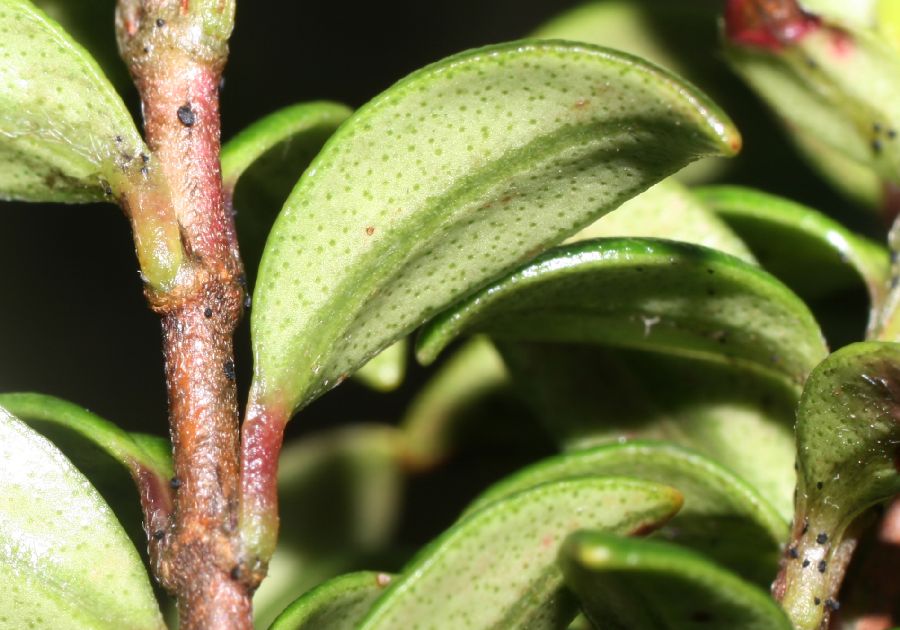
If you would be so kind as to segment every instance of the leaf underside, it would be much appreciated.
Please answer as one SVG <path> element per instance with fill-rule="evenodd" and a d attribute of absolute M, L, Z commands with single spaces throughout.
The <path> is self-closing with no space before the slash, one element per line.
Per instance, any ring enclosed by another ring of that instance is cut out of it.
<path fill-rule="evenodd" d="M 353 115 L 330 140 L 297 185 L 273 228 L 261 265 L 252 323 L 256 370 L 250 403 L 279 407 L 287 413 L 331 388 L 381 350 L 454 300 L 566 236 L 692 160 L 704 155 L 733 153 L 740 143 L 736 131 L 709 101 L 675 78 L 631 57 L 596 48 L 562 43 L 525 41 L 466 52 L 423 69 L 405 79 Z"/>
<path fill-rule="evenodd" d="M 418 554 L 377 601 L 360 628 L 366 630 L 412 627 L 442 629 L 527 627 L 536 629 L 564 627 L 575 618 L 577 607 L 563 588 L 561 575 L 554 560 L 565 535 L 581 527 L 592 527 L 625 535 L 644 532 L 665 523 L 681 506 L 681 495 L 671 488 L 641 481 L 613 478 L 582 478 L 551 483 L 513 495 L 464 518 Z"/>
<path fill-rule="evenodd" d="M 95 201 L 105 198 L 107 185 L 119 192 L 127 169 L 143 163 L 138 157 L 146 152 L 142 139 L 123 102 L 90 55 L 43 12 L 26 0 L 1 0 L 0 5 L 0 156 L 0 199 L 75 202 Z"/>
<path fill-rule="evenodd" d="M 522 470 L 490 488 L 473 503 L 467 512 L 472 512 L 520 491 L 553 481 L 589 476 L 621 476 L 668 484 L 684 495 L 684 508 L 655 536 L 695 549 L 725 567 L 758 584 L 767 586 L 776 572 L 780 546 L 789 535 L 787 521 L 751 486 L 720 465 L 692 451 L 664 442 L 634 441 L 623 444 L 614 444 L 568 453 L 544 460 Z"/>
<path fill-rule="evenodd" d="M 0 592 L 0 628 L 15 630 L 30 627 L 48 627 L 93 630 L 130 628 L 160 630 L 165 627 L 141 559 L 107 505 L 87 481 L 55 447 L 20 421 L 0 408 L 0 461 L 5 462 L 0 491 L 0 578 L 5 586 Z"/>

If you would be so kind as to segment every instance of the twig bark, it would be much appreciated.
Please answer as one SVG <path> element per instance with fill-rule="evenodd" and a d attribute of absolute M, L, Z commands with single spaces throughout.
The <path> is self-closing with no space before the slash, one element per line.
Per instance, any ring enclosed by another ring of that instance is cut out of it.
<path fill-rule="evenodd" d="M 251 629 L 251 597 L 254 584 L 244 563 L 238 528 L 239 482 L 239 423 L 232 338 L 242 313 L 245 289 L 233 218 L 224 202 L 219 165 L 220 135 L 218 91 L 234 9 L 233 0 L 120 0 L 117 12 L 117 31 L 121 50 L 141 95 L 147 141 L 154 166 L 161 170 L 181 236 L 184 260 L 171 286 L 147 291 L 150 306 L 161 315 L 175 472 L 173 513 L 167 527 L 156 533 L 154 568 L 161 583 L 177 597 L 182 629 Z"/>

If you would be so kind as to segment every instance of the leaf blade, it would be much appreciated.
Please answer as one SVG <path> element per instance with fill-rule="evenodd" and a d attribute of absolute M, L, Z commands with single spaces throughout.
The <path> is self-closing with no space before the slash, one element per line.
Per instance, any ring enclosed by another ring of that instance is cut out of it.
<path fill-rule="evenodd" d="M 415 73 L 357 112 L 334 136 L 294 190 L 274 228 L 263 259 L 252 322 L 256 363 L 253 401 L 293 409 L 327 390 L 376 352 L 423 321 L 443 304 L 510 266 L 514 261 L 550 244 L 689 160 L 708 154 L 731 154 L 739 144 L 737 133 L 709 101 L 675 79 L 632 58 L 590 47 L 548 42 L 521 42 L 467 52 Z M 538 195 L 541 186 L 528 184 L 530 175 L 566 170 L 578 182 L 577 169 L 596 167 L 592 175 L 611 170 L 612 151 L 630 152 L 624 165 L 635 179 L 584 193 L 594 200 L 584 213 L 533 216 L 544 226 L 521 232 L 510 243 L 502 237 L 509 229 L 496 210 L 476 215 L 485 204 L 503 206 L 519 194 L 522 204 Z M 608 81 L 601 91 L 619 90 L 627 103 L 618 114 L 604 115 L 605 104 L 590 103 L 598 82 Z M 474 263 L 465 262 L 464 252 L 485 254 L 483 242 L 496 235 L 505 245 Z M 394 297 L 402 285 L 420 293 L 396 316 L 401 301 Z M 443 283 L 431 283 L 428 275 L 452 264 L 458 266 Z M 481 230 L 482 241 L 452 252 L 440 243 L 463 243 Z M 396 185 L 414 168 L 425 184 Z M 590 72 L 583 82 L 563 73 L 570 65 Z M 543 101 L 522 89 L 523 79 L 541 87 Z M 650 152 L 633 149 L 653 139 L 665 138 Z M 374 166 L 391 164 L 390 181 Z M 506 125 L 503 135 L 491 132 L 501 119 Z M 291 283 L 305 275 L 310 281 L 292 288 Z M 530 112 L 533 118 L 519 119 L 511 112 Z M 638 122 L 656 112 L 658 117 L 644 126 Z M 422 112 L 427 103 L 432 122 Z M 300 244 L 306 253 L 292 251 Z"/>
<path fill-rule="evenodd" d="M 389 574 L 369 572 L 358 572 L 340 576 L 320 585 L 291 604 L 270 626 L 270 630 L 353 630 L 363 618 L 372 604 L 390 582 Z"/>
<path fill-rule="evenodd" d="M 4 0 L 0 5 L 0 25 L 11 33 L 0 41 L 0 56 L 6 59 L 0 79 L 0 198 L 33 201 L 85 202 L 105 199 L 107 187 L 120 194 L 128 177 L 138 171 L 139 155 L 147 153 L 142 139 L 121 99 L 90 55 L 43 12 L 25 0 Z"/>
<path fill-rule="evenodd" d="M 75 404 L 56 397 L 33 393 L 2 393 L 0 397 L 0 406 L 28 424 L 48 423 L 73 431 L 95 444 L 135 474 L 141 467 L 163 479 L 170 479 L 174 473 L 168 441 L 153 436 L 139 435 L 130 435 L 112 423 Z"/>
<path fill-rule="evenodd" d="M 774 588 L 796 627 L 804 629 L 818 628 L 836 607 L 838 589 L 859 533 L 853 530 L 859 523 L 856 519 L 870 507 L 900 493 L 900 474 L 897 469 L 897 444 L 900 440 L 900 424 L 897 420 L 897 409 L 900 402 L 900 344 L 885 342 L 864 342 L 846 346 L 831 355 L 810 375 L 797 414 L 797 438 L 798 482 L 792 543 L 785 555 L 784 568 Z"/>
<path fill-rule="evenodd" d="M 159 630 L 165 628 L 144 567 L 136 551 L 102 499 L 78 471 L 46 440 L 0 408 L 0 456 L 5 472 L 0 493 L 0 536 L 5 542 L 0 548 L 0 569 L 11 588 L 3 589 L 0 602 L 10 627 L 24 627 L 41 618 L 48 626 L 114 630 L 123 627 Z"/>
<path fill-rule="evenodd" d="M 684 506 L 674 518 L 657 533 L 667 541 L 692 548 L 761 585 L 767 585 L 776 571 L 779 552 L 789 533 L 787 522 L 753 487 L 716 462 L 690 450 L 665 442 L 636 440 L 625 443 L 607 445 L 568 453 L 545 459 L 522 470 L 489 488 L 471 504 L 466 513 L 471 513 L 513 494 L 545 483 L 584 476 L 621 476 L 670 485 L 684 495 Z M 733 545 L 735 537 L 741 541 Z"/>
<path fill-rule="evenodd" d="M 464 518 L 419 554 L 378 600 L 361 626 L 363 630 L 409 627 L 416 621 L 424 628 L 515 627 L 518 622 L 532 628 L 566 627 L 578 612 L 561 590 L 562 578 L 555 566 L 557 546 L 566 534 L 589 522 L 598 527 L 621 533 L 639 533 L 660 524 L 672 516 L 681 506 L 681 497 L 676 491 L 657 484 L 617 478 L 589 478 L 551 483 L 515 495 Z"/>
<path fill-rule="evenodd" d="M 702 627 L 717 630 L 790 630 L 792 626 L 778 606 L 764 591 L 743 581 L 694 552 L 661 541 L 620 538 L 601 532 L 583 531 L 570 535 L 559 555 L 567 583 L 579 596 L 588 616 L 602 627 L 617 628 L 665 629 Z"/>
<path fill-rule="evenodd" d="M 799 293 L 813 297 L 833 289 L 829 285 L 841 288 L 846 280 L 848 271 L 866 284 L 873 309 L 877 310 L 883 301 L 890 274 L 889 254 L 883 246 L 855 234 L 827 216 L 793 201 L 752 189 L 735 186 L 713 186 L 694 190 L 695 194 L 741 234 L 754 250 L 763 252 L 764 267 Z"/>
<path fill-rule="evenodd" d="M 422 329 L 417 346 L 419 361 L 431 362 L 450 341 L 463 332 L 487 332 L 500 339 L 589 343 L 670 352 L 674 355 L 703 357 L 741 366 L 800 385 L 810 371 L 828 352 L 815 320 L 801 300 L 768 274 L 731 256 L 689 244 L 652 239 L 619 239 L 587 241 L 552 250 L 445 311 Z M 536 304 L 542 305 L 538 312 L 531 309 Z M 647 292 L 639 289 L 646 282 Z"/>

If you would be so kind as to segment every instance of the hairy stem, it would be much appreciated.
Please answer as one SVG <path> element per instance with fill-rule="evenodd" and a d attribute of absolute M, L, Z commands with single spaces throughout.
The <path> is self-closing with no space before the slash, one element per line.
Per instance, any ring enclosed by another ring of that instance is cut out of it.
<path fill-rule="evenodd" d="M 232 215 L 224 204 L 219 164 L 220 142 L 218 90 L 234 6 L 229 0 L 120 0 L 117 11 L 117 31 L 122 52 L 142 98 L 146 140 L 165 180 L 186 257 L 171 287 L 147 293 L 152 308 L 161 315 L 174 463 L 174 508 L 167 528 L 161 532 L 155 566 L 158 578 L 177 598 L 182 629 L 251 629 L 251 593 L 256 584 L 249 581 L 238 531 L 239 479 L 239 425 L 232 338 L 243 309 L 244 282 Z"/>

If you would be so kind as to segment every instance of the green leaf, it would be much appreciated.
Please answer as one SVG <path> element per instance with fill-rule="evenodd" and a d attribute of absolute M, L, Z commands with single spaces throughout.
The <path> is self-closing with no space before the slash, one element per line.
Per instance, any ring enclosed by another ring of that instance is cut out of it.
<path fill-rule="evenodd" d="M 618 209 L 606 215 L 571 238 L 569 243 L 603 237 L 643 237 L 660 238 L 691 243 L 719 250 L 752 263 L 757 262 L 746 245 L 730 227 L 689 190 L 672 177 L 663 181 L 625 203 Z"/>
<path fill-rule="evenodd" d="M 223 186 L 231 198 L 236 214 L 236 223 L 249 284 L 254 284 L 262 251 L 273 222 L 298 179 L 329 137 L 352 112 L 347 106 L 329 102 L 314 102 L 295 105 L 277 111 L 261 119 L 244 130 L 223 146 L 221 155 Z M 364 384 L 381 391 L 390 391 L 399 386 L 405 374 L 405 341 L 401 341 L 377 355 L 356 374 Z"/>
<path fill-rule="evenodd" d="M 613 478 L 582 478 L 545 484 L 499 501 L 461 520 L 418 554 L 375 604 L 359 629 L 368 630 L 418 627 L 451 630 L 458 628 L 565 628 L 576 617 L 577 609 L 563 587 L 561 574 L 555 562 L 559 546 L 568 534 L 580 528 L 591 527 L 621 534 L 641 534 L 659 526 L 676 513 L 682 502 L 681 495 L 673 489 L 643 481 Z"/>
<path fill-rule="evenodd" d="M 621 538 L 604 532 L 583 531 L 570 535 L 560 553 L 560 561 L 568 586 L 576 593 L 587 615 L 598 627 L 614 629 L 669 630 L 703 629 L 718 630 L 791 630 L 791 623 L 765 591 L 744 581 L 694 552 L 660 541 Z"/>
<path fill-rule="evenodd" d="M 4 472 L 0 486 L 0 578 L 5 587 L 0 590 L 0 626 L 7 628 L 50 627 L 78 630 L 161 629 L 165 627 L 140 557 L 105 503 L 87 481 L 57 449 L 19 420 L 0 408 L 0 460 Z"/>
<path fill-rule="evenodd" d="M 868 508 L 900 493 L 900 476 L 897 469 L 897 445 L 900 440 L 900 423 L 897 419 L 900 400 L 900 344 L 869 342 L 850 345 L 834 353 L 811 374 L 803 393 L 797 416 L 798 482 L 793 542 L 785 557 L 786 567 L 777 588 L 783 595 L 782 603 L 798 630 L 818 628 L 830 614 L 829 600 L 834 601 L 858 534 L 853 528 L 855 519 Z"/>
<path fill-rule="evenodd" d="M 270 626 L 270 630 L 354 630 L 368 611 L 372 604 L 390 582 L 391 577 L 385 573 L 357 572 L 335 578 L 319 586 L 301 597 L 288 607 Z"/>
<path fill-rule="evenodd" d="M 148 154 L 141 137 L 121 99 L 89 54 L 41 11 L 26 0 L 1 0 L 0 8 L 0 60 L 0 198 L 45 201 L 79 202 L 101 200 L 109 190 L 118 193 L 127 185 L 128 178 L 136 176 L 143 164 L 139 156 Z"/>
<path fill-rule="evenodd" d="M 172 507 L 172 500 L 169 482 L 173 475 L 171 446 L 168 440 L 159 437 L 125 432 L 112 423 L 70 402 L 50 396 L 31 393 L 0 393 L 0 406 L 8 411 L 50 440 L 75 466 L 89 481 L 113 510 L 134 543 L 142 549 L 146 547 L 148 536 L 165 526 Z"/>
<path fill-rule="evenodd" d="M 614 350 L 583 345 L 512 342 L 499 344 L 503 357 L 522 395 L 566 449 L 576 450 L 638 437 L 670 441 L 692 449 L 721 464 L 749 483 L 776 508 L 785 521 L 793 515 L 795 445 L 793 427 L 799 391 L 780 380 L 712 361 L 666 355 L 647 351 Z"/>
<path fill-rule="evenodd" d="M 276 222 L 262 260 L 252 321 L 256 365 L 250 405 L 278 409 L 283 416 L 329 389 L 376 354 L 454 300 L 565 237 L 687 163 L 705 155 L 732 154 L 741 144 L 737 132 L 712 103 L 685 83 L 634 58 L 596 48 L 562 43 L 525 41 L 466 52 L 430 66 L 406 78 L 359 111 L 335 134 L 301 179 Z"/>
<path fill-rule="evenodd" d="M 794 128 L 790 137 L 808 164 L 818 171 L 820 175 L 838 191 L 864 208 L 881 209 L 889 207 L 892 194 L 891 186 L 885 184 L 879 176 L 867 166 L 853 160 L 813 135 Z"/>
<path fill-rule="evenodd" d="M 801 135 L 801 149 L 810 144 L 804 139 L 813 139 L 826 153 L 838 153 L 873 173 L 885 183 L 900 184 L 900 106 L 900 83 L 892 78 L 900 76 L 900 54 L 873 30 L 838 19 L 808 24 L 805 30 L 783 46 L 765 48 L 731 42 L 727 47 L 727 56 L 732 66 L 775 111 L 783 120 L 789 132 L 797 129 Z M 826 156 L 824 162 L 830 173 L 829 163 L 835 161 Z"/>
<path fill-rule="evenodd" d="M 635 441 L 623 444 L 614 444 L 561 455 L 538 462 L 488 489 L 468 508 L 471 512 L 518 492 L 549 482 L 586 476 L 623 476 L 666 484 L 684 494 L 684 508 L 658 533 L 662 538 L 696 549 L 746 578 L 766 586 L 777 570 L 779 552 L 789 533 L 787 523 L 769 503 L 751 486 L 723 467 L 701 455 L 671 444 L 645 441 Z"/>
<path fill-rule="evenodd" d="M 682 2 L 660 2 L 653 0 L 604 0 L 586 2 L 555 17 L 538 28 L 531 36 L 538 38 L 577 41 L 623 51 L 649 61 L 687 79 L 702 89 L 715 88 L 722 70 L 719 63 L 707 52 L 717 45 L 713 26 L 717 17 L 714 6 L 708 3 Z M 721 175 L 727 163 L 723 159 L 711 158 L 692 163 L 677 174 L 679 180 L 692 183 L 708 181 Z"/>
<path fill-rule="evenodd" d="M 257 121 L 223 145 L 221 155 L 223 186 L 232 199 L 243 258 L 250 283 L 254 281 L 265 241 L 277 214 L 300 176 L 325 142 L 351 113 L 350 109 L 340 104 L 328 102 L 314 102 L 295 105 L 279 110 Z"/>
<path fill-rule="evenodd" d="M 126 66 L 119 55 L 114 29 L 114 19 L 116 0 L 83 0 L 79 3 L 68 0 L 32 0 L 33 4 L 45 12 L 53 20 L 59 24 L 96 59 L 115 87 L 122 93 L 133 86 Z"/>
<path fill-rule="evenodd" d="M 264 198 L 253 197 L 259 207 L 264 200 L 272 202 L 273 210 L 281 205 L 303 171 L 322 145 L 351 113 L 349 108 L 341 104 L 329 102 L 314 102 L 295 105 L 279 110 L 257 121 L 223 145 L 221 158 L 223 186 L 229 190 L 235 190 L 239 182 L 249 182 Z"/>
<path fill-rule="evenodd" d="M 720 186 L 694 190 L 700 199 L 719 214 L 744 240 L 756 254 L 764 268 L 784 282 L 800 295 L 807 298 L 815 298 L 844 288 L 862 280 L 868 290 L 874 311 L 882 304 L 890 275 L 889 255 L 885 247 L 855 234 L 821 213 L 795 202 L 759 191 L 735 186 Z"/>
<path fill-rule="evenodd" d="M 373 389 L 386 392 L 394 390 L 402 384 L 406 370 L 407 340 L 404 338 L 388 347 L 374 357 L 354 374 L 354 377 Z"/>
<path fill-rule="evenodd" d="M 403 487 L 402 461 L 403 437 L 394 427 L 374 425 L 353 425 L 306 438 L 287 447 L 281 455 L 279 469 L 279 485 L 281 533 L 269 570 L 269 575 L 254 596 L 254 613 L 257 626 L 265 627 L 291 602 L 308 589 L 343 572 L 361 569 L 366 559 L 383 552 L 391 539 L 400 511 Z"/>
<path fill-rule="evenodd" d="M 802 301 L 770 275 L 730 255 L 689 244 L 650 239 L 621 238 L 589 241 L 555 249 L 463 300 L 428 324 L 421 333 L 417 353 L 421 361 L 430 363 L 445 346 L 462 333 L 485 332 L 499 339 L 587 343 L 652 350 L 679 356 L 700 357 L 774 376 L 799 386 L 827 351 L 818 326 Z"/>
<path fill-rule="evenodd" d="M 143 469 L 166 480 L 173 476 L 171 449 L 167 440 L 152 436 L 127 433 L 112 423 L 73 403 L 51 396 L 32 393 L 0 393 L 0 406 L 42 433 L 62 429 L 73 432 L 92 442 L 134 474 Z"/>

